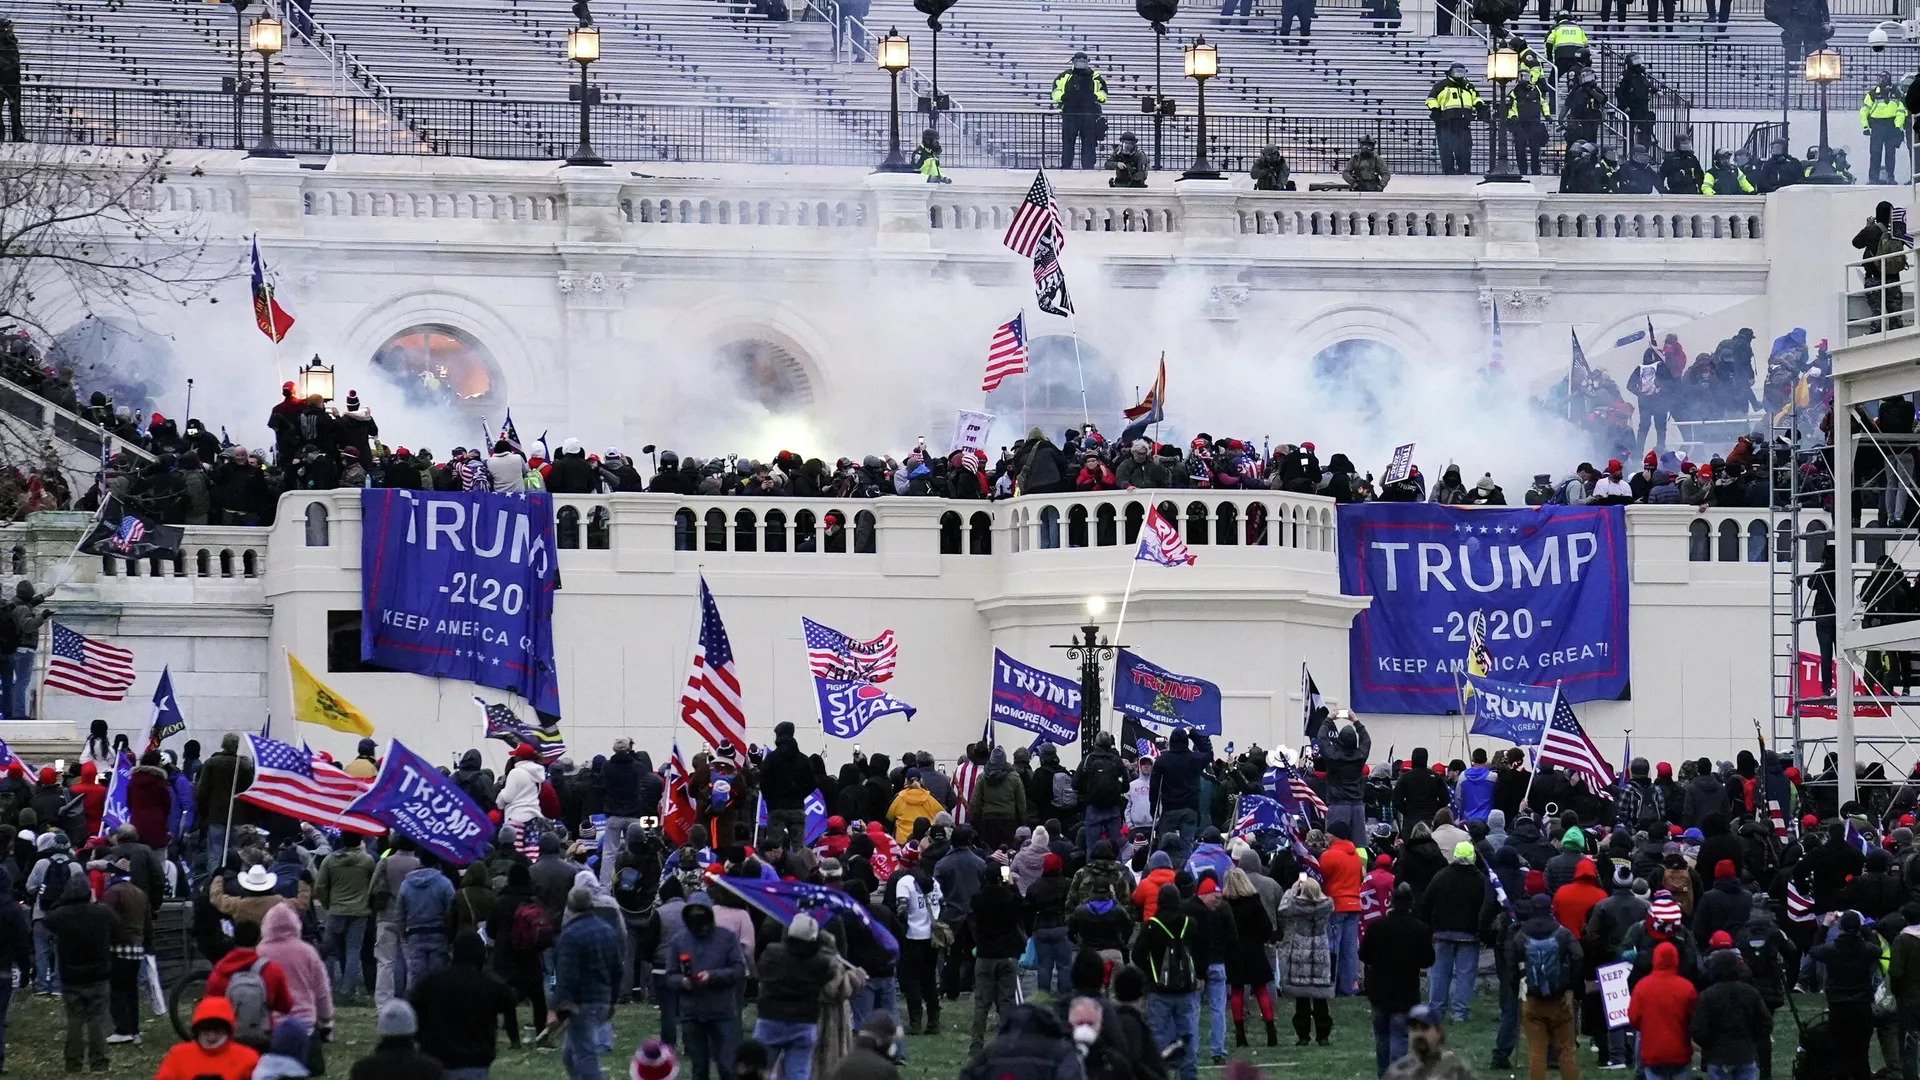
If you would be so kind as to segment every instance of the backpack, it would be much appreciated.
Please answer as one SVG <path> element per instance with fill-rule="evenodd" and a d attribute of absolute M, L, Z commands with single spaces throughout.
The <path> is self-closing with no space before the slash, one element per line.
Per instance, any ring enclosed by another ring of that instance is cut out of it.
<path fill-rule="evenodd" d="M 1556 933 L 1545 938 L 1524 937 L 1525 944 L 1524 977 L 1529 998 L 1558 998 L 1570 988 L 1563 966 L 1560 944 Z"/>
<path fill-rule="evenodd" d="M 43 879 L 37 898 L 43 913 L 51 911 L 60 906 L 64 901 L 64 892 L 73 867 L 72 860 L 63 858 L 50 858 Z"/>
<path fill-rule="evenodd" d="M 1052 781 L 1051 799 L 1055 809 L 1068 810 L 1078 807 L 1078 798 L 1075 792 L 1071 774 L 1062 771 L 1054 774 Z"/>
<path fill-rule="evenodd" d="M 653 899 L 646 887 L 645 877 L 637 866 L 627 865 L 616 870 L 613 880 L 611 892 L 618 906 L 628 915 L 645 915 L 653 906 Z"/>
<path fill-rule="evenodd" d="M 1639 798 L 1639 802 L 1635 823 L 1636 827 L 1649 830 L 1651 836 L 1651 826 L 1663 820 L 1661 812 L 1660 799 L 1657 789 L 1649 782 L 1645 788 L 1640 788 L 1638 784 L 1634 785 Z"/>
<path fill-rule="evenodd" d="M 1685 868 L 1668 868 L 1663 871 L 1662 884 L 1682 910 L 1683 914 L 1690 917 L 1693 912 L 1694 904 L 1691 874 Z"/>
<path fill-rule="evenodd" d="M 1181 994 L 1195 991 L 1198 987 L 1195 964 L 1187 939 L 1187 934 L 1191 927 L 1191 919 L 1183 918 L 1182 930 L 1176 936 L 1157 916 L 1151 921 L 1172 939 L 1159 953 L 1149 957 L 1149 976 L 1156 993 Z"/>
<path fill-rule="evenodd" d="M 1127 793 L 1128 783 L 1118 763 L 1110 763 L 1103 757 L 1094 763 L 1086 774 L 1087 799 L 1090 805 L 1111 805 L 1124 799 Z"/>
<path fill-rule="evenodd" d="M 527 902 L 513 912 L 509 939 L 514 949 L 523 952 L 541 952 L 552 946 L 554 938 L 552 923 L 545 908 L 537 902 Z"/>
<path fill-rule="evenodd" d="M 262 1044 L 270 1037 L 271 1017 L 266 986 L 262 972 L 269 960 L 257 957 L 251 966 L 230 976 L 225 995 L 234 1015 L 233 1038 L 244 1043 Z"/>

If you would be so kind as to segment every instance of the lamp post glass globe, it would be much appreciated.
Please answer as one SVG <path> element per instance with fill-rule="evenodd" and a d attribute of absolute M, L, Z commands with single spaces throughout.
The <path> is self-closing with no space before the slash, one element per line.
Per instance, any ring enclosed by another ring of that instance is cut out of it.
<path fill-rule="evenodd" d="M 298 394 L 303 399 L 317 394 L 326 400 L 332 400 L 334 396 L 334 368 L 323 363 L 319 355 L 315 354 L 309 365 L 298 372 L 297 384 Z"/>
<path fill-rule="evenodd" d="M 1804 61 L 1804 76 L 1809 82 L 1821 83 L 1837 81 L 1842 77 L 1842 63 L 1841 54 L 1836 50 L 1822 49 L 1808 53 Z"/>
<path fill-rule="evenodd" d="M 600 57 L 600 32 L 596 27 L 580 26 L 569 31 L 567 38 L 567 58 L 571 61 L 584 65 L 597 61 Z"/>
<path fill-rule="evenodd" d="M 1185 47 L 1183 54 L 1183 69 L 1186 77 L 1198 80 L 1203 80 L 1214 77 L 1218 71 L 1217 47 L 1205 42 L 1203 37 L 1196 37 L 1194 42 Z"/>
<path fill-rule="evenodd" d="M 1502 47 L 1487 54 L 1487 78 L 1493 83 L 1509 83 L 1518 78 L 1519 54 L 1510 48 Z"/>
<path fill-rule="evenodd" d="M 269 16 L 264 16 L 251 24 L 249 35 L 249 44 L 252 50 L 264 56 L 270 56 L 281 52 L 284 47 L 284 31 L 283 24 Z"/>
<path fill-rule="evenodd" d="M 1104 612 L 1106 608 L 1106 602 L 1103 597 L 1096 595 L 1088 598 L 1085 605 L 1087 615 L 1091 619 L 1097 620 Z"/>
<path fill-rule="evenodd" d="M 895 73 L 906 69 L 911 66 L 910 41 L 893 27 L 887 35 L 876 42 L 876 65 L 879 70 Z"/>

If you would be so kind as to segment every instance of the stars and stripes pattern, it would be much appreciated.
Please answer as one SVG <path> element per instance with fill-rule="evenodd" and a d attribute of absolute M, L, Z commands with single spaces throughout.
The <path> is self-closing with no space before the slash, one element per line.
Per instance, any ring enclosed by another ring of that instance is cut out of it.
<path fill-rule="evenodd" d="M 1303 807 L 1311 807 L 1324 820 L 1328 808 L 1325 801 L 1297 771 L 1290 768 L 1286 770 L 1289 784 L 1289 789 L 1297 802 Z"/>
<path fill-rule="evenodd" d="M 1278 801 L 1263 795 L 1242 795 L 1239 800 L 1238 813 L 1231 835 L 1236 836 L 1246 836 L 1262 831 L 1278 831 L 1285 828 L 1284 816 Z"/>
<path fill-rule="evenodd" d="M 475 695 L 473 699 L 483 711 L 486 723 L 485 738 L 501 740 L 514 747 L 523 743 L 533 746 L 542 765 L 551 765 L 567 753 L 567 747 L 563 737 L 557 727 L 528 722 L 521 719 L 510 706 L 502 703 L 489 703 Z"/>
<path fill-rule="evenodd" d="M 1556 693 L 1553 713 L 1543 732 L 1538 761 L 1541 765 L 1554 764 L 1584 779 L 1590 791 L 1601 792 L 1611 784 L 1613 771 L 1578 721 L 1563 693 Z"/>
<path fill-rule="evenodd" d="M 809 665 L 814 677 L 836 680 L 860 680 L 877 683 L 890 679 L 895 671 L 898 650 L 893 630 L 889 629 L 872 639 L 861 641 L 803 616 L 803 635 L 807 646 Z"/>
<path fill-rule="evenodd" d="M 370 789 L 373 780 L 356 778 L 306 749 L 256 735 L 247 735 L 247 743 L 256 768 L 253 784 L 238 795 L 240 800 L 302 821 L 376 835 L 386 832 L 386 827 L 370 817 L 346 813 L 347 807 Z"/>
<path fill-rule="evenodd" d="M 1042 312 L 1062 317 L 1073 316 L 1074 311 L 1063 270 L 1058 258 L 1059 245 L 1057 239 L 1061 234 L 1055 232 L 1042 237 L 1034 254 L 1032 267 L 1036 291 L 1036 304 Z"/>
<path fill-rule="evenodd" d="M 1032 258 L 1042 237 L 1052 234 L 1057 236 L 1055 247 L 1064 248 L 1064 230 L 1062 226 L 1060 208 L 1053 189 L 1043 170 L 1040 170 L 1021 204 L 1016 208 L 1013 219 L 1003 238 L 1003 245 L 1023 256 Z"/>
<path fill-rule="evenodd" d="M 694 652 L 685 690 L 681 699 L 682 720 L 713 747 L 730 746 L 742 752 L 747 745 L 745 717 L 735 659 L 727 633 L 710 590 L 702 574 L 699 587 L 701 622 L 698 643 Z"/>
<path fill-rule="evenodd" d="M 1788 919 L 1795 922 L 1813 922 L 1815 918 L 1812 899 L 1801 887 L 1797 881 L 1789 881 L 1786 891 L 1786 911 Z"/>
<path fill-rule="evenodd" d="M 1784 812 L 1777 800 L 1769 800 L 1768 807 L 1768 814 L 1773 834 L 1777 838 L 1783 841 L 1789 839 L 1789 831 Z"/>
<path fill-rule="evenodd" d="M 1152 562 L 1164 566 L 1193 565 L 1196 560 L 1179 534 L 1178 528 L 1159 512 L 1158 507 L 1150 506 L 1135 555 L 1136 560 Z"/>
<path fill-rule="evenodd" d="M 1023 313 L 997 327 L 990 343 L 982 389 L 983 393 L 996 390 L 1005 378 L 1028 372 L 1030 359 Z"/>
<path fill-rule="evenodd" d="M 52 645 L 47 665 L 45 687 L 108 701 L 121 701 L 134 681 L 133 652 L 94 640 L 53 621 L 51 625 Z"/>

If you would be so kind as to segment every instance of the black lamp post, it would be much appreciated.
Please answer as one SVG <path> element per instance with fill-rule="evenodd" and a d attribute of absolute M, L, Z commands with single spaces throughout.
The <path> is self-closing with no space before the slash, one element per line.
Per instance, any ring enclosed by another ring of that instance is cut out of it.
<path fill-rule="evenodd" d="M 256 20 L 250 27 L 249 44 L 261 58 L 262 120 L 260 137 L 255 147 L 247 153 L 247 157 L 290 157 L 289 153 L 277 146 L 274 131 L 273 102 L 271 88 L 271 65 L 273 57 L 284 48 L 284 28 L 280 22 L 267 15 Z"/>
<path fill-rule="evenodd" d="M 1207 139 L 1204 89 L 1206 81 L 1217 74 L 1217 49 L 1202 38 L 1197 37 L 1184 51 L 1184 74 L 1195 81 L 1197 90 L 1196 136 L 1195 156 L 1192 165 L 1183 175 L 1182 179 L 1220 179 L 1222 174 L 1211 165 L 1207 155 Z"/>
<path fill-rule="evenodd" d="M 1081 684 L 1080 745 L 1084 748 L 1091 748 L 1101 726 L 1102 710 L 1100 677 L 1102 663 L 1113 659 L 1119 646 L 1101 637 L 1096 620 L 1105 607 L 1104 599 L 1093 597 L 1087 603 L 1088 622 L 1079 628 L 1079 636 L 1069 644 L 1050 647 L 1066 650 L 1069 660 L 1079 660 Z"/>
<path fill-rule="evenodd" d="M 1175 103 L 1162 93 L 1162 43 L 1168 32 L 1167 25 L 1177 14 L 1178 0 L 1136 0 L 1136 11 L 1150 22 L 1155 38 L 1155 78 L 1153 95 L 1142 97 L 1141 111 L 1153 119 L 1153 169 L 1163 169 L 1162 158 L 1164 119 L 1176 113 Z"/>
<path fill-rule="evenodd" d="M 1525 178 L 1520 175 L 1509 158 L 1507 117 L 1508 107 L 1508 87 L 1518 77 L 1519 56 L 1509 45 L 1503 43 L 1487 55 L 1487 77 L 1496 90 L 1493 111 L 1493 148 L 1489 171 L 1483 177 L 1482 183 L 1526 183 Z"/>
<path fill-rule="evenodd" d="M 600 98 L 599 89 L 589 84 L 589 65 L 600 58 L 601 40 L 599 29 L 589 23 L 584 22 L 567 33 L 567 58 L 579 65 L 580 83 L 571 89 L 570 96 L 579 100 L 579 136 L 577 148 L 565 161 L 565 166 L 603 166 L 607 164 L 596 152 L 591 144 L 590 131 L 591 106 Z"/>
<path fill-rule="evenodd" d="M 920 111 L 929 114 L 929 127 L 938 128 L 938 115 L 951 108 L 950 98 L 939 90 L 939 36 L 944 27 L 939 17 L 952 7 L 958 0 L 914 0 L 914 8 L 927 16 L 927 23 L 932 35 L 931 94 L 919 97 L 918 104 Z"/>
<path fill-rule="evenodd" d="M 251 0 L 207 0 L 213 3 L 228 3 L 234 8 L 236 20 L 236 60 L 235 75 L 223 78 L 223 92 L 230 92 L 234 98 L 233 108 L 234 122 L 233 149 L 245 149 L 243 136 L 244 114 L 244 100 L 250 89 L 250 81 L 245 72 L 245 56 L 249 36 L 244 20 L 244 12 L 250 5 Z"/>
<path fill-rule="evenodd" d="M 898 86 L 899 73 L 911 66 L 910 41 L 904 36 L 900 35 L 896 27 L 890 30 L 888 36 L 876 40 L 876 66 L 889 74 L 891 95 L 889 139 L 889 153 L 875 171 L 880 172 L 913 172 L 902 153 L 900 143 L 900 116 Z"/>
<path fill-rule="evenodd" d="M 1805 182 L 1813 184 L 1841 184 L 1847 182 L 1834 168 L 1832 162 L 1833 152 L 1829 141 L 1828 120 L 1828 85 L 1842 78 L 1842 56 L 1837 50 L 1821 49 L 1807 54 L 1804 63 L 1804 77 L 1816 85 L 1820 118 L 1818 161 L 1807 171 Z"/>

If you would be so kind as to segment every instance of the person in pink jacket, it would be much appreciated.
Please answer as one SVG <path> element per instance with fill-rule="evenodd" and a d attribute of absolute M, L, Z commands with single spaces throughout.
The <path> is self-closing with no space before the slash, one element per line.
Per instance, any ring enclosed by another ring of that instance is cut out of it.
<path fill-rule="evenodd" d="M 262 937 L 256 952 L 278 965 L 284 976 L 293 1005 L 290 1015 L 301 1019 L 318 1039 L 333 1026 L 334 1006 L 330 982 L 325 963 L 316 949 L 302 939 L 300 915 L 292 906 L 283 904 L 270 909 L 262 923 Z"/>

